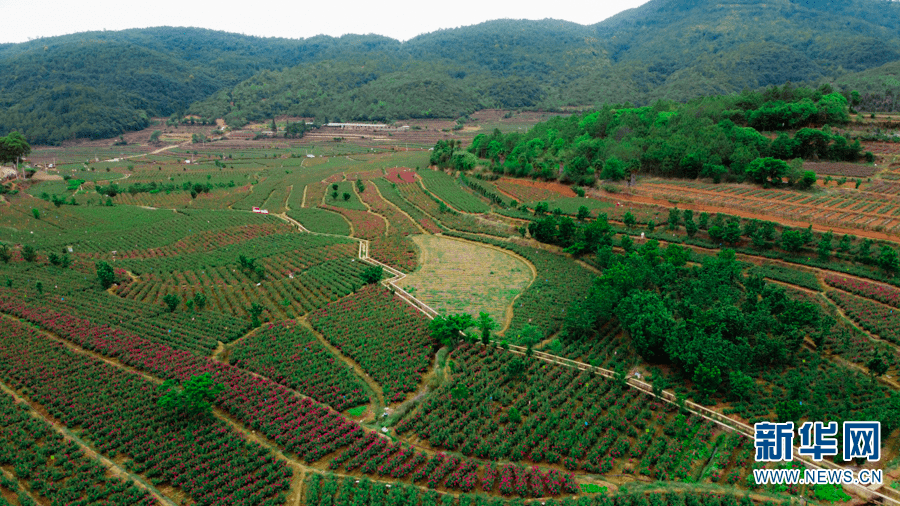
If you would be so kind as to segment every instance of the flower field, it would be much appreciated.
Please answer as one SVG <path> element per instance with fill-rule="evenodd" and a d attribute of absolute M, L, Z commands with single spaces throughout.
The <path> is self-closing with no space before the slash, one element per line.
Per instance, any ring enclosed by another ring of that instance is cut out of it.
<path fill-rule="evenodd" d="M 862 297 L 872 299 L 896 308 L 900 308 L 900 292 L 897 288 L 886 285 L 854 279 L 836 275 L 829 275 L 825 277 L 825 281 L 828 285 Z"/>
<path fill-rule="evenodd" d="M 361 211 L 367 211 L 366 207 L 360 200 L 354 190 L 353 183 L 348 181 L 343 181 L 329 184 L 326 189 L 325 200 L 326 205 L 347 209 Z M 332 195 L 336 183 L 338 195 L 336 199 Z M 343 195 L 346 193 L 350 195 L 349 200 L 344 200 Z"/>
<path fill-rule="evenodd" d="M 313 232 L 319 233 L 323 233 L 350 236 L 350 227 L 346 220 L 336 213 L 331 212 L 318 208 L 293 208 L 287 212 L 287 215 L 300 223 L 307 229 Z"/>
<path fill-rule="evenodd" d="M 583 339 L 561 336 L 556 344 L 552 341 L 540 349 L 549 353 L 596 366 L 612 369 L 619 363 L 631 363 L 637 356 L 631 344 L 618 324 L 609 324 L 604 328 L 602 333 L 590 339 Z"/>
<path fill-rule="evenodd" d="M 122 297 L 163 308 L 163 297 L 172 292 L 184 300 L 194 297 L 200 291 L 206 295 L 208 309 L 243 318 L 247 316 L 247 308 L 255 301 L 266 309 L 265 316 L 271 318 L 291 318 L 310 311 L 351 292 L 354 287 L 362 284 L 359 276 L 365 266 L 356 261 L 357 246 L 355 241 L 329 237 L 295 233 L 264 237 L 243 243 L 240 248 L 226 248 L 205 254 L 186 255 L 176 258 L 130 260 L 121 262 L 140 274 L 140 281 L 119 288 L 117 294 Z M 257 272 L 239 268 L 238 257 L 245 252 L 257 258 L 256 263 L 265 269 L 262 277 Z"/>
<path fill-rule="evenodd" d="M 509 365 L 515 356 L 502 350 L 466 344 L 454 352 L 455 376 L 417 410 L 398 424 L 397 433 L 412 433 L 436 447 L 486 459 L 556 465 L 568 469 L 604 474 L 623 471 L 643 474 L 660 480 L 693 479 L 711 453 L 716 426 L 695 416 L 687 418 L 670 405 L 661 405 L 634 389 L 619 389 L 611 380 L 535 360 L 526 360 L 526 369 L 520 377 L 509 373 Z M 499 478 L 500 490 L 525 486 L 533 479 L 522 480 L 518 471 L 501 468 L 492 474 Z M 469 391 L 467 399 L 454 398 L 450 390 L 456 385 L 465 385 Z M 748 471 L 750 462 L 733 461 L 731 467 Z M 490 491 L 488 482 L 482 487 Z"/>
<path fill-rule="evenodd" d="M 89 501 L 83 504 L 107 504 L 111 506 L 148 506 L 159 504 L 146 490 L 138 487 L 132 483 L 104 476 L 105 470 L 99 461 L 87 457 L 77 445 L 58 434 L 44 421 L 35 417 L 30 409 L 15 402 L 12 397 L 0 392 L 0 466 L 8 467 L 19 482 L 27 485 L 34 493 L 52 504 L 68 504 L 77 501 Z"/>
<path fill-rule="evenodd" d="M 211 355 L 216 348 L 218 341 L 229 342 L 243 335 L 249 327 L 249 321 L 211 311 L 181 311 L 170 313 L 161 305 L 152 305 L 118 297 L 105 292 L 98 293 L 90 289 L 93 283 L 81 286 L 77 283 L 83 280 L 81 275 L 71 270 L 64 271 L 48 266 L 42 267 L 28 264 L 29 269 L 6 270 L 5 277 L 13 281 L 13 287 L 7 295 L 15 294 L 19 297 L 33 297 L 35 302 L 43 307 L 68 314 L 85 318 L 98 325 L 111 325 L 134 333 L 154 342 L 200 355 Z M 29 286 L 33 284 L 35 279 L 41 280 L 47 288 L 39 297 Z M 60 273 L 69 273 L 65 277 Z"/>
<path fill-rule="evenodd" d="M 127 457 L 126 467 L 145 476 L 156 485 L 167 483 L 182 490 L 198 504 L 221 505 L 256 504 L 273 499 L 288 488 L 291 470 L 258 445 L 245 442 L 222 422 L 207 419 L 201 423 L 176 417 L 157 408 L 156 401 L 160 395 L 154 386 L 136 374 L 126 372 L 96 359 L 69 351 L 64 345 L 53 342 L 21 323 L 6 317 L 0 332 L 0 374 L 3 380 L 46 408 L 51 415 L 63 421 L 67 426 L 80 428 L 82 433 L 98 450 L 111 456 L 121 454 Z"/>
<path fill-rule="evenodd" d="M 442 222 L 447 227 L 467 232 L 480 233 L 502 237 L 514 234 L 513 228 L 506 224 L 486 221 L 471 215 L 459 214 L 451 209 L 441 210 L 440 203 L 417 183 L 406 183 L 397 185 L 397 189 L 400 195 L 410 203 L 435 220 Z"/>
<path fill-rule="evenodd" d="M 878 172 L 879 168 L 870 164 L 861 164 L 846 162 L 804 162 L 803 166 L 804 170 L 810 170 L 822 175 L 843 176 L 858 178 L 866 178 L 871 176 Z"/>
<path fill-rule="evenodd" d="M 253 184 L 250 191 L 243 198 L 232 205 L 233 209 L 248 211 L 255 207 L 263 207 L 268 204 L 272 205 L 268 209 L 274 213 L 279 213 L 284 211 L 286 202 L 289 195 L 289 184 L 285 182 L 285 173 L 283 169 L 269 169 L 263 173 L 264 175 Z"/>
<path fill-rule="evenodd" d="M 372 212 L 379 214 L 387 220 L 389 224 L 390 233 L 398 233 L 405 236 L 420 233 L 419 229 L 411 219 L 385 200 L 380 194 L 377 187 L 371 183 L 367 183 L 366 188 L 360 195 L 363 201 L 370 207 Z"/>
<path fill-rule="evenodd" d="M 307 478 L 305 488 L 306 506 L 521 506 L 525 503 L 518 499 L 507 500 L 474 493 L 454 496 L 431 490 L 423 490 L 403 484 L 387 484 L 366 479 L 360 480 L 313 474 Z M 528 504 L 547 506 L 649 506 L 698 506 L 702 505 L 717 506 L 748 506 L 753 501 L 742 499 L 736 495 L 673 490 L 671 491 L 631 492 L 621 491 L 614 495 L 598 493 L 577 498 L 541 498 Z M 764 506 L 788 506 L 788 501 L 780 502 L 765 501 Z M 603 491 L 608 487 L 595 486 Z"/>
<path fill-rule="evenodd" d="M 439 170 L 434 170 L 426 169 L 418 172 L 426 188 L 435 195 L 452 207 L 463 212 L 472 213 L 485 213 L 490 211 L 490 206 L 484 201 L 473 193 L 463 188 L 455 178 Z"/>
<path fill-rule="evenodd" d="M 205 243 L 214 244 L 213 238 L 218 239 L 219 231 L 234 231 L 244 226 L 277 225 L 283 227 L 275 216 L 212 210 L 184 209 L 177 213 L 126 206 L 109 207 L 103 206 L 64 206 L 54 211 L 60 212 L 61 226 L 51 234 L 27 234 L 16 241 L 25 244 L 30 244 L 39 250 L 58 252 L 68 246 L 72 246 L 76 256 L 83 254 L 92 260 L 99 255 L 111 258 L 111 251 L 117 251 L 117 258 L 126 252 L 137 252 L 170 246 L 182 239 L 196 245 L 197 251 L 207 251 L 198 246 Z"/>
<path fill-rule="evenodd" d="M 401 195 L 398 189 L 398 185 L 383 179 L 379 179 L 372 181 L 378 188 L 382 196 L 388 201 L 392 203 L 413 219 L 424 229 L 430 233 L 439 233 L 442 231 L 431 217 L 427 215 L 420 209 L 409 202 Z"/>
<path fill-rule="evenodd" d="M 247 337 L 232 351 L 230 362 L 236 366 L 258 373 L 332 407 L 338 412 L 369 402 L 362 380 L 355 376 L 351 368 L 339 358 L 334 356 L 316 337 L 310 330 L 300 325 L 288 322 L 283 322 L 275 325 L 269 324 L 263 329 Z"/>
<path fill-rule="evenodd" d="M 415 245 L 407 236 L 422 233 L 416 225 L 409 217 L 388 202 L 380 195 L 376 186 L 372 183 L 368 183 L 365 190 L 360 195 L 363 201 L 371 208 L 371 212 L 382 216 L 388 223 L 386 234 L 373 241 L 370 250 L 370 255 L 380 261 L 405 272 L 413 272 L 418 266 L 418 251 Z"/>
<path fill-rule="evenodd" d="M 38 308 L 26 307 L 22 302 L 0 298 L 0 312 L 17 315 L 85 348 L 119 359 L 126 364 L 162 377 L 182 382 L 194 375 L 209 373 L 214 381 L 225 385 L 225 391 L 215 400 L 217 404 L 250 429 L 260 431 L 282 448 L 308 463 L 313 463 L 331 456 L 331 468 L 357 469 L 364 474 L 384 476 L 388 474 L 395 479 L 421 480 L 436 488 L 465 490 L 475 486 L 474 476 L 480 465 L 466 459 L 446 461 L 446 457 L 429 457 L 420 451 L 406 450 L 394 455 L 398 451 L 397 444 L 387 445 L 381 437 L 344 418 L 340 414 L 269 379 L 255 376 L 236 367 L 153 343 L 120 331 L 93 325 L 85 320 Z M 56 392 L 55 380 L 30 385 L 22 391 L 28 396 L 33 389 L 42 388 Z M 143 439 L 137 438 L 135 443 L 103 443 L 102 450 L 126 451 L 119 446 L 127 444 L 142 444 Z M 45 371 L 36 358 L 31 358 L 25 370 Z M 29 347 L 39 353 L 40 344 L 26 343 L 20 337 L 12 345 Z M 62 346 L 44 342 L 44 348 L 71 354 Z M 139 381 L 139 376 L 120 372 L 123 381 Z M 212 481 L 198 486 L 204 491 L 220 481 Z M 31 355 L 27 353 L 12 354 L 10 361 Z M 152 419 L 153 413 L 136 409 L 135 413 L 147 413 L 145 418 Z M 542 475 L 554 480 L 564 480 L 555 474 Z M 66 402 L 56 401 L 60 409 L 66 409 Z M 182 444 L 185 438 L 174 437 L 174 443 Z M 106 399 L 98 397 L 93 402 L 101 405 Z M 102 362 L 95 361 L 94 369 L 106 365 Z M 20 325 L 25 332 L 35 334 L 30 328 Z M 274 480 L 279 478 L 270 471 L 268 477 Z M 151 396 L 151 388 L 140 392 Z M 57 399 L 56 395 L 46 394 L 46 398 Z M 146 466 L 138 466 L 139 471 L 147 471 Z M 119 382 L 117 392 L 133 390 L 123 390 Z M 104 433 L 114 438 L 117 432 Z M 519 489 L 513 489 L 512 494 L 519 494 Z M 165 453 L 158 458 L 172 457 Z M 71 362 L 61 361 L 62 366 Z"/>
<path fill-rule="evenodd" d="M 392 169 L 387 169 L 385 179 L 393 183 L 406 183 L 415 182 L 416 178 L 416 173 L 413 169 L 403 168 L 396 168 Z"/>
<path fill-rule="evenodd" d="M 377 215 L 364 210 L 356 210 L 336 207 L 328 204 L 323 204 L 320 208 L 344 215 L 352 225 L 354 238 L 355 237 L 372 241 L 376 240 L 384 235 L 386 231 L 386 227 L 384 219 Z"/>
<path fill-rule="evenodd" d="M 764 277 L 788 283 L 817 291 L 821 290 L 821 285 L 815 274 L 809 271 L 804 271 L 797 268 L 791 268 L 776 264 L 765 264 L 752 267 L 750 272 L 759 274 Z"/>
<path fill-rule="evenodd" d="M 428 330 L 428 319 L 416 310 L 379 286 L 369 286 L 346 298 L 328 305 L 310 314 L 309 322 L 337 348 L 355 361 L 383 387 L 386 400 L 391 403 L 402 401 L 407 394 L 416 390 L 431 361 L 435 348 Z"/>
<path fill-rule="evenodd" d="M 190 235 L 168 245 L 152 248 L 117 251 L 115 258 L 119 260 L 131 259 L 160 258 L 179 256 L 188 254 L 213 251 L 229 245 L 238 244 L 253 239 L 278 234 L 288 234 L 292 232 L 290 225 L 281 222 L 261 224 L 246 225 L 215 230 L 205 231 Z M 99 253 L 90 256 L 106 258 L 106 253 Z"/>
<path fill-rule="evenodd" d="M 321 182 L 309 183 L 305 188 L 306 195 L 304 207 L 310 208 L 314 208 L 324 203 L 324 198 L 329 187 L 327 183 Z"/>
<path fill-rule="evenodd" d="M 900 309 L 893 308 L 879 303 L 838 290 L 831 290 L 827 292 L 828 297 L 841 307 L 847 315 L 866 330 L 894 344 L 900 344 Z"/>

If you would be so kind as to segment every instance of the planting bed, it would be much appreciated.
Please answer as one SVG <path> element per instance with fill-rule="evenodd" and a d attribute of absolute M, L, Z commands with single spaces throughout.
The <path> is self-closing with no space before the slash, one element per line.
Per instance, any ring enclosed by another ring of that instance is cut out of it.
<path fill-rule="evenodd" d="M 611 381 L 582 372 L 534 360 L 526 360 L 526 370 L 520 374 L 511 372 L 510 365 L 517 357 L 498 349 L 466 344 L 452 354 L 457 372 L 453 382 L 446 384 L 418 410 L 397 425 L 397 432 L 415 434 L 433 446 L 493 460 L 503 459 L 557 465 L 567 469 L 606 474 L 628 470 L 663 480 L 695 480 L 713 449 L 713 441 L 718 430 L 714 424 L 678 414 L 673 406 L 655 404 L 650 397 L 628 388 L 622 390 Z M 750 470 L 750 455 L 736 449 L 724 456 L 722 471 L 734 470 L 733 483 L 743 479 Z M 464 399 L 454 398 L 450 391 L 457 385 L 466 385 L 470 395 Z M 516 486 L 501 479 L 500 488 Z M 752 447 L 752 441 L 746 440 L 739 447 Z"/>
<path fill-rule="evenodd" d="M 428 330 L 428 319 L 410 306 L 379 286 L 369 286 L 346 298 L 328 305 L 309 315 L 309 321 L 330 342 L 343 353 L 353 359 L 383 387 L 386 400 L 392 403 L 402 401 L 408 393 L 415 391 L 430 363 L 435 347 Z"/>
<path fill-rule="evenodd" d="M 230 362 L 237 366 L 253 371 L 300 392 L 339 411 L 369 402 L 363 383 L 353 372 L 350 366 L 330 352 L 309 329 L 292 322 L 282 322 L 278 324 L 270 324 L 243 340 L 231 353 Z"/>
<path fill-rule="evenodd" d="M 460 211 L 471 213 L 482 213 L 487 212 L 491 209 L 488 204 L 480 198 L 463 188 L 455 178 L 441 171 L 428 169 L 430 170 L 423 170 L 418 173 L 422 179 L 425 186 L 432 193 L 452 207 Z"/>
<path fill-rule="evenodd" d="M 6 317 L 0 330 L 0 377 L 32 399 L 70 427 L 79 427 L 84 436 L 101 451 L 111 456 L 121 454 L 129 459 L 125 466 L 148 477 L 155 485 L 168 484 L 182 490 L 197 503 L 216 505 L 257 504 L 288 489 L 291 470 L 260 446 L 246 442 L 223 422 L 211 419 L 201 421 L 174 415 L 158 408 L 156 402 L 160 395 L 153 384 L 133 373 L 128 373 L 94 358 L 75 353 L 21 323 Z"/>
<path fill-rule="evenodd" d="M 8 466 L 19 483 L 28 486 L 32 493 L 52 504 L 61 504 L 74 501 L 88 501 L 82 504 L 105 504 L 121 506 L 147 506 L 160 504 L 145 489 L 135 486 L 133 482 L 107 477 L 103 466 L 97 459 L 87 457 L 79 446 L 55 432 L 46 421 L 39 419 L 31 409 L 15 402 L 14 398 L 4 393 L 0 393 L 0 466 Z M 0 489 L 8 487 L 15 493 L 15 480 L 11 485 L 4 479 L 0 485 Z M 49 460 L 46 455 L 53 456 Z"/>
<path fill-rule="evenodd" d="M 506 310 L 512 302 L 531 282 L 533 277 L 529 266 L 519 259 L 501 250 L 493 249 L 479 244 L 428 235 L 414 237 L 421 250 L 422 268 L 402 280 L 401 286 L 418 298 L 442 314 L 467 313 L 476 317 L 482 311 L 489 313 L 501 326 L 506 318 Z"/>

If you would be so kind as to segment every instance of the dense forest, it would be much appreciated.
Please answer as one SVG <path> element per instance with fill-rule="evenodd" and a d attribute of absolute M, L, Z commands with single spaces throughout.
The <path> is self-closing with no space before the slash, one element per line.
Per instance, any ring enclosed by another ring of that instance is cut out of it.
<path fill-rule="evenodd" d="M 900 55 L 900 3 L 882 0 L 739 2 L 655 0 L 591 26 L 557 20 L 501 20 L 425 34 L 404 42 L 377 35 L 320 36 L 299 40 L 253 37 L 200 29 L 167 27 L 69 35 L 0 46 L 0 71 L 6 78 L 0 85 L 0 135 L 19 129 L 33 144 L 56 143 L 76 137 L 103 138 L 146 126 L 149 117 L 191 112 L 207 118 L 224 117 L 235 126 L 281 114 L 316 116 L 324 119 L 388 121 L 412 117 L 455 117 L 485 107 L 554 109 L 566 106 L 600 106 L 606 103 L 651 104 L 660 99 L 682 102 L 699 96 L 737 92 L 786 82 L 819 84 L 831 81 L 839 91 L 861 90 L 864 106 L 889 110 L 896 109 L 896 63 Z"/>
<path fill-rule="evenodd" d="M 817 125 L 839 125 L 848 121 L 849 104 L 846 98 L 826 84 L 817 89 L 788 85 L 773 86 L 762 92 L 750 92 L 695 99 L 684 104 L 670 101 L 658 101 L 652 106 L 637 107 L 606 105 L 599 110 L 565 117 L 558 116 L 537 125 L 527 132 L 481 134 L 475 137 L 467 152 L 485 160 L 494 172 L 590 185 L 597 179 L 622 180 L 631 172 L 677 177 L 742 180 L 749 179 L 768 185 L 780 185 L 785 177 L 788 184 L 810 184 L 801 169 L 802 163 L 788 163 L 795 159 L 857 160 L 864 155 L 858 140 L 851 141 L 827 128 L 810 128 Z M 431 160 L 436 165 L 465 170 L 472 165 L 470 158 L 444 140 L 435 147 Z M 782 132 L 774 140 L 762 135 L 759 130 L 774 131 L 796 129 L 794 134 Z"/>

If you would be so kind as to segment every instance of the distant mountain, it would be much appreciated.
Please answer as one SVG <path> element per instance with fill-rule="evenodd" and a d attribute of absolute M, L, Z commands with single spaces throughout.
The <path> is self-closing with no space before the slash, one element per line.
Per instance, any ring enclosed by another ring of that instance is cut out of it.
<path fill-rule="evenodd" d="M 454 117 L 485 107 L 535 107 L 552 108 L 630 102 L 640 104 L 662 99 L 682 101 L 701 95 L 727 93 L 785 83 L 836 81 L 851 86 L 850 74 L 900 61 L 900 2 L 883 0 L 732 0 L 726 4 L 707 0 L 654 0 L 592 26 L 556 20 L 496 20 L 472 26 L 423 34 L 404 43 L 377 35 L 321 36 L 300 40 L 252 37 L 192 28 L 166 28 L 86 33 L 0 46 L 0 135 L 18 128 L 33 142 L 57 142 L 74 136 L 105 137 L 145 125 L 148 117 L 189 111 L 208 118 L 225 116 L 232 125 L 285 113 L 345 120 L 388 120 L 409 117 Z"/>
<path fill-rule="evenodd" d="M 111 32 L 91 32 L 37 40 L 0 47 L 0 122 L 0 131 L 21 130 L 32 143 L 56 143 L 75 137 L 103 138 L 117 135 L 126 130 L 144 128 L 150 116 L 164 116 L 185 111 L 192 103 L 208 97 L 220 89 L 231 87 L 265 70 L 292 67 L 301 62 L 344 58 L 346 54 L 365 54 L 375 48 L 390 47 L 395 53 L 400 42 L 377 36 L 315 37 L 303 40 L 252 37 L 203 29 L 162 27 Z"/>

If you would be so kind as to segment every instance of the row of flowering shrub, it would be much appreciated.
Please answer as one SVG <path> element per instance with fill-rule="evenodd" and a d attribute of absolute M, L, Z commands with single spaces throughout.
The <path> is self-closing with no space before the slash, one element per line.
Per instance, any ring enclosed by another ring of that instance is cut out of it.
<path fill-rule="evenodd" d="M 497 348 L 466 344 L 457 349 L 452 356 L 456 370 L 454 380 L 445 384 L 417 410 L 403 419 L 394 429 L 400 434 L 414 434 L 435 447 L 495 461 L 503 459 L 560 465 L 570 470 L 583 470 L 593 473 L 609 473 L 613 468 L 630 470 L 660 479 L 686 479 L 710 454 L 714 426 L 695 417 L 685 417 L 671 404 L 660 405 L 636 389 L 619 387 L 614 381 L 572 369 L 527 359 L 525 371 L 517 372 L 512 363 L 522 359 Z M 490 489 L 503 473 L 488 468 L 482 488 Z M 453 388 L 466 386 L 468 397 L 453 396 Z M 511 478 L 505 487 L 513 487 L 516 480 Z"/>
<path fill-rule="evenodd" d="M 354 360 L 383 387 L 386 400 L 391 403 L 403 400 L 408 392 L 415 392 L 436 348 L 428 329 L 428 319 L 416 310 L 380 286 L 374 285 L 365 288 L 350 296 L 323 307 L 309 316 L 309 322 L 343 353 Z"/>
<path fill-rule="evenodd" d="M 207 309 L 248 319 L 247 308 L 253 303 L 259 303 L 267 312 L 263 315 L 272 319 L 284 319 L 305 313 L 352 292 L 354 288 L 363 284 L 360 274 L 367 266 L 356 260 L 358 245 L 354 240 L 306 234 L 296 232 L 261 237 L 214 251 L 174 257 L 121 261 L 140 275 L 140 280 L 117 289 L 118 296 L 161 308 L 165 307 L 164 296 L 175 293 L 183 302 L 202 292 L 207 301 Z M 253 268 L 239 265 L 239 252 L 255 259 Z"/>
<path fill-rule="evenodd" d="M 289 322 L 282 322 L 277 324 L 267 324 L 265 328 L 247 337 L 232 351 L 231 362 L 235 365 L 255 372 L 294 389 L 340 411 L 369 402 L 363 383 L 353 372 L 350 366 L 330 352 L 308 328 Z"/>
<path fill-rule="evenodd" d="M 439 233 L 443 230 L 435 223 L 434 219 L 430 217 L 403 197 L 398 190 L 397 185 L 404 181 L 393 182 L 388 179 L 376 179 L 372 182 L 378 187 L 381 194 L 387 201 L 393 204 L 414 220 L 429 233 Z M 408 182 L 415 182 L 415 174 L 412 173 Z"/>
<path fill-rule="evenodd" d="M 236 244 L 259 237 L 275 234 L 283 234 L 292 232 L 290 225 L 282 222 L 272 222 L 234 226 L 226 226 L 217 229 L 200 231 L 189 235 L 169 244 L 141 249 L 117 250 L 116 259 L 134 259 L 171 257 L 200 252 L 211 251 L 227 245 Z M 97 252 L 87 256 L 93 258 L 105 258 L 108 252 Z M 136 244 L 147 244 L 147 241 L 141 241 Z"/>
<path fill-rule="evenodd" d="M 825 277 L 826 284 L 857 295 L 878 301 L 896 308 L 900 308 L 900 289 L 885 285 L 842 276 L 833 275 L 829 275 Z"/>
<path fill-rule="evenodd" d="M 832 290 L 826 293 L 830 298 L 842 308 L 846 314 L 865 329 L 881 338 L 896 344 L 900 344 L 900 310 L 837 290 Z"/>
<path fill-rule="evenodd" d="M 524 502 L 520 499 L 506 500 L 481 494 L 460 494 L 456 496 L 402 484 L 377 482 L 366 479 L 345 478 L 312 474 L 306 479 L 305 490 L 306 506 L 508 506 L 523 506 Z M 555 506 L 674 506 L 751 506 L 756 503 L 765 506 L 788 506 L 788 502 L 759 501 L 755 503 L 748 495 L 727 494 L 718 495 L 695 491 L 620 492 L 614 495 L 589 490 L 578 499 L 567 497 L 558 499 L 544 498 L 528 503 L 534 505 Z M 604 492 L 606 487 L 594 486 Z"/>
<path fill-rule="evenodd" d="M 87 501 L 83 504 L 106 504 L 112 506 L 148 506 L 158 504 L 148 491 L 123 480 L 105 477 L 105 468 L 95 459 L 87 457 L 78 445 L 55 432 L 47 422 L 34 416 L 30 409 L 15 402 L 12 397 L 0 392 L 0 466 L 8 467 L 21 484 L 27 484 L 33 493 L 53 504 L 71 504 L 77 501 Z"/>
<path fill-rule="evenodd" d="M 375 185 L 370 183 L 360 195 L 361 199 L 369 206 L 371 211 L 385 218 L 389 225 L 385 234 L 373 240 L 370 249 L 370 255 L 374 258 L 404 272 L 413 272 L 418 266 L 418 251 L 416 246 L 408 236 L 421 233 L 420 230 L 412 219 L 382 197 Z"/>
<path fill-rule="evenodd" d="M 457 487 L 460 491 L 478 484 L 474 474 L 479 466 L 463 458 L 455 469 L 444 468 L 448 475 L 436 481 L 431 474 L 437 465 L 420 474 L 421 469 L 433 466 L 433 459 L 418 451 L 405 449 L 402 460 L 393 451 L 389 454 L 371 451 L 361 456 L 377 436 L 342 416 L 337 412 L 265 377 L 250 373 L 234 366 L 153 343 L 110 327 L 95 325 L 86 320 L 37 307 L 28 306 L 0 291 L 0 312 L 16 315 L 83 347 L 117 359 L 125 364 L 161 377 L 183 382 L 193 376 L 209 372 L 214 381 L 226 387 L 214 402 L 251 430 L 259 431 L 283 449 L 308 463 L 314 463 L 330 457 L 337 467 L 350 461 L 364 473 L 372 475 L 389 475 L 395 478 L 429 481 L 436 487 Z M 53 382 L 48 382 L 48 388 L 53 388 Z M 394 466 L 388 470 L 379 466 Z"/>
<path fill-rule="evenodd" d="M 198 505 L 254 505 L 266 502 L 281 503 L 280 493 L 289 487 L 292 470 L 258 444 L 246 442 L 224 423 L 213 418 L 195 419 L 178 416 L 159 408 L 156 404 L 160 395 L 155 385 L 135 373 L 128 372 L 95 358 L 71 351 L 62 344 L 51 340 L 17 320 L 4 317 L 0 334 L 0 378 L 39 404 L 69 427 L 80 429 L 84 438 L 111 458 L 121 454 L 131 460 L 127 466 L 158 484 L 167 483 L 184 491 Z"/>

